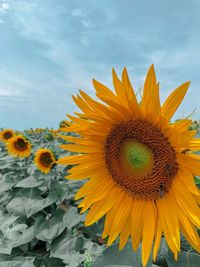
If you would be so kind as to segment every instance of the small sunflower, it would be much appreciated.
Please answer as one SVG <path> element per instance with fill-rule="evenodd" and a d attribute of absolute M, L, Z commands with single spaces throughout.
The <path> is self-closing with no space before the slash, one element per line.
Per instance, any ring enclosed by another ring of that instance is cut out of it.
<path fill-rule="evenodd" d="M 9 142 L 7 141 L 15 135 L 15 134 L 13 130 L 11 129 L 4 129 L 4 130 L 0 132 L 0 140 L 4 142 Z"/>
<path fill-rule="evenodd" d="M 14 156 L 22 158 L 27 157 L 30 155 L 31 149 L 31 145 L 29 141 L 25 139 L 22 135 L 17 135 L 19 136 L 15 136 L 11 138 L 10 138 L 7 144 L 7 149 L 9 153 L 10 154 Z"/>
<path fill-rule="evenodd" d="M 49 149 L 41 148 L 36 151 L 34 161 L 35 165 L 37 166 L 40 171 L 46 174 L 51 170 L 53 165 L 54 165 L 56 161 L 53 152 Z"/>
<path fill-rule="evenodd" d="M 140 241 L 142 241 L 142 263 L 146 266 L 153 243 L 153 258 L 156 259 L 162 234 L 164 234 L 169 247 L 172 251 L 176 260 L 180 249 L 180 231 L 184 234 L 188 241 L 196 250 L 200 252 L 200 240 L 196 228 L 200 228 L 200 192 L 195 184 L 193 175 L 200 175 L 200 156 L 192 153 L 200 149 L 200 139 L 194 137 L 197 131 L 188 129 L 192 121 L 187 119 L 179 120 L 172 124 L 170 120 L 185 96 L 190 82 L 184 83 L 173 91 L 161 107 L 159 96 L 159 83 L 157 83 L 153 64 L 149 70 L 145 80 L 141 102 L 138 102 L 125 68 L 122 74 L 122 80 L 120 80 L 113 69 L 113 81 L 115 92 L 94 79 L 93 83 L 96 90 L 96 95 L 103 103 L 93 99 L 81 90 L 79 96 L 73 96 L 74 101 L 82 111 L 74 116 L 67 115 L 71 121 L 63 131 L 76 133 L 81 137 L 63 136 L 63 139 L 73 142 L 62 146 L 65 150 L 82 153 L 62 158 L 57 163 L 76 166 L 70 169 L 70 175 L 65 178 L 77 180 L 90 178 L 76 194 L 75 199 L 84 198 L 79 205 L 82 213 L 89 209 L 85 222 L 86 227 L 92 224 L 105 215 L 105 223 L 102 238 L 108 237 L 107 245 L 111 245 L 119 235 L 119 249 L 123 249 L 130 235 L 134 251 L 138 248 Z"/>

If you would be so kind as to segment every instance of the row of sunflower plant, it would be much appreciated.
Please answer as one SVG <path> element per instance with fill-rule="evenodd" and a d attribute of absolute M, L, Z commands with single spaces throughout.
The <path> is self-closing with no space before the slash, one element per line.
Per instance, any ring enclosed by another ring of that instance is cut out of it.
<path fill-rule="evenodd" d="M 83 224 L 85 216 L 78 213 L 77 203 L 75 203 L 74 198 L 75 193 L 82 184 L 82 181 L 66 181 L 65 176 L 71 166 L 58 165 L 56 159 L 61 156 L 71 155 L 72 153 L 64 151 L 58 147 L 66 142 L 59 138 L 57 134 L 61 130 L 41 129 L 32 129 L 21 132 L 10 129 L 3 129 L 0 133 L 0 239 L 0 267 L 11 266 L 9 267 L 54 266 L 84 266 L 86 267 L 91 265 L 99 254 L 103 251 L 103 243 L 100 238 L 101 224 L 95 227 L 87 228 Z"/>
<path fill-rule="evenodd" d="M 2 216 L 6 221 L 0 229 L 2 234 L 0 251 L 2 263 L 11 262 L 10 256 L 28 266 L 83 266 L 104 267 L 108 266 L 157 267 L 199 267 L 200 240 L 199 236 L 200 220 L 200 192 L 199 187 L 200 163 L 200 140 L 198 136 L 199 122 L 186 118 L 178 120 L 172 123 L 171 119 L 186 94 L 190 83 L 186 82 L 175 89 L 161 106 L 159 95 L 159 85 L 156 78 L 153 64 L 148 71 L 140 101 L 130 82 L 126 68 L 123 71 L 121 81 L 113 68 L 114 92 L 100 82 L 93 80 L 97 101 L 81 90 L 73 99 L 82 113 L 75 112 L 75 116 L 68 115 L 70 121 L 61 122 L 62 133 L 56 135 L 43 129 L 32 131 L 26 131 L 24 136 L 2 131 L 2 135 L 7 139 L 7 150 L 2 148 L 3 157 L 0 162 L 2 169 L 2 186 L 3 194 L 0 199 L 2 206 Z M 10 156 L 5 153 L 18 157 L 23 157 L 27 160 L 9 163 Z M 65 150 L 59 151 L 58 145 Z"/>

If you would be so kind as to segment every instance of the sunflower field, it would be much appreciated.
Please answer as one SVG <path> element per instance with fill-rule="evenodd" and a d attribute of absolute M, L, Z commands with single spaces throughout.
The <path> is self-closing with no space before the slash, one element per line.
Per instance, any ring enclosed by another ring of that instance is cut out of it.
<path fill-rule="evenodd" d="M 78 201 L 74 201 L 74 196 L 77 191 L 84 183 L 80 181 L 67 181 L 65 178 L 67 172 L 72 166 L 55 165 L 47 175 L 43 173 L 33 164 L 33 156 L 39 147 L 44 147 L 50 149 L 56 157 L 66 156 L 72 154 L 61 149 L 60 145 L 64 143 L 63 139 L 59 138 L 49 129 L 38 130 L 26 130 L 21 133 L 32 145 L 32 153 L 29 158 L 21 159 L 8 155 L 4 141 L 0 143 L 0 242 L 0 267 L 55 267 L 68 266 L 72 267 L 79 266 L 89 267 L 120 266 L 126 267 L 131 266 L 137 267 L 141 266 L 141 247 L 135 252 L 132 251 L 130 241 L 122 251 L 118 251 L 118 240 L 111 247 L 106 248 L 105 242 L 101 237 L 103 229 L 103 219 L 98 222 L 94 225 L 87 227 L 84 226 L 85 214 L 79 214 Z M 181 250 L 177 263 L 174 259 L 163 237 L 157 259 L 154 263 L 152 259 L 149 260 L 148 267 L 154 267 L 158 266 L 163 267 L 182 267 L 186 266 L 197 267 L 200 260 L 200 255 L 189 244 L 182 236 L 181 243 Z M 191 129 L 196 129 L 200 128 L 200 123 L 194 122 Z M 200 183 L 196 177 L 196 184 Z M 74 136 L 70 132 L 69 136 Z"/>
<path fill-rule="evenodd" d="M 61 122 L 58 130 L 48 129 L 31 129 L 20 132 L 9 129 L 0 129 L 0 267 L 60 267 L 64 266 L 78 267 L 200 267 L 200 241 L 199 237 L 200 215 L 200 177 L 200 122 L 185 118 L 171 122 L 172 117 L 183 99 L 189 86 L 188 81 L 175 89 L 161 106 L 159 96 L 159 84 L 156 80 L 153 64 L 147 73 L 141 101 L 139 103 L 130 82 L 126 69 L 123 70 L 121 82 L 113 69 L 113 80 L 115 92 L 93 79 L 97 97 L 103 102 L 96 101 L 81 90 L 79 95 L 73 96 L 73 100 L 83 112 L 68 116 L 70 120 Z"/>

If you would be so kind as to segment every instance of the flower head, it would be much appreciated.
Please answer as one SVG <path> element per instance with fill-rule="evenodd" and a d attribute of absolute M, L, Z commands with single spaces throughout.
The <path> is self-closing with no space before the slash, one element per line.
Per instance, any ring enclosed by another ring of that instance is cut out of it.
<path fill-rule="evenodd" d="M 14 131 L 11 129 L 4 129 L 4 130 L 0 132 L 0 140 L 6 143 L 11 138 L 15 135 Z"/>
<path fill-rule="evenodd" d="M 7 144 L 7 149 L 9 153 L 10 154 L 14 156 L 24 158 L 29 156 L 31 151 L 31 146 L 30 142 L 21 135 L 17 135 L 19 136 L 15 136 L 11 138 L 10 138 Z"/>
<path fill-rule="evenodd" d="M 50 149 L 40 148 L 40 150 L 39 148 L 35 154 L 34 162 L 38 169 L 42 172 L 46 174 L 49 173 L 52 168 L 52 167 L 55 163 L 55 159 L 54 155 Z"/>
<path fill-rule="evenodd" d="M 135 251 L 142 239 L 142 260 L 144 267 L 147 263 L 153 242 L 153 257 L 155 261 L 162 234 L 164 234 L 169 247 L 173 252 L 176 259 L 180 248 L 180 230 L 196 250 L 200 252 L 200 241 L 195 227 L 200 227 L 200 210 L 198 204 L 200 200 L 200 193 L 194 182 L 194 175 L 200 175 L 200 156 L 191 152 L 200 150 L 200 139 L 194 138 L 196 131 L 189 131 L 188 128 L 192 121 L 187 119 L 180 120 L 172 124 L 170 121 L 185 95 L 189 85 L 188 81 L 174 90 L 161 107 L 159 96 L 159 83 L 157 83 L 153 64 L 149 70 L 145 80 L 141 102 L 138 102 L 125 68 L 122 74 L 122 80 L 119 79 L 113 69 L 113 81 L 115 92 L 95 80 L 93 82 L 96 91 L 96 95 L 103 103 L 93 99 L 82 90 L 78 96 L 72 97 L 83 113 L 74 113 L 78 116 L 68 116 L 71 120 L 63 131 L 76 133 L 81 137 L 63 136 L 65 140 L 72 142 L 61 146 L 67 150 L 82 153 L 62 158 L 58 162 L 62 164 L 74 164 L 75 166 L 69 170 L 71 174 L 65 178 L 76 180 L 90 178 L 76 194 L 75 199 L 84 198 L 78 206 L 82 208 L 81 212 L 89 211 L 86 217 L 85 226 L 91 225 L 105 215 L 105 224 L 102 238 L 108 237 L 107 245 L 111 245 L 119 235 L 119 248 L 123 249 L 130 235 L 132 242 L 132 246 Z"/>

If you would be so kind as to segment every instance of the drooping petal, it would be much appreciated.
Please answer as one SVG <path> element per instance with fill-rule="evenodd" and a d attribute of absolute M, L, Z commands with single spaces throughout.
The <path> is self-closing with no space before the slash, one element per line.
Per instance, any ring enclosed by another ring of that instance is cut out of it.
<path fill-rule="evenodd" d="M 156 226 L 155 237 L 154 243 L 153 254 L 153 259 L 155 263 L 156 259 L 159 248 L 162 234 L 162 230 L 160 218 L 158 218 Z"/>
<path fill-rule="evenodd" d="M 174 201 L 173 198 L 172 193 L 169 192 L 156 202 L 159 214 L 159 218 L 161 219 L 161 223 L 166 240 L 170 248 L 173 252 L 176 257 L 178 251 L 180 251 L 180 229 L 177 215 L 173 205 Z"/>
<path fill-rule="evenodd" d="M 131 219 L 130 214 L 127 218 L 126 223 L 125 222 L 126 228 L 125 226 L 123 230 L 120 234 L 120 239 L 119 246 L 119 250 L 122 250 L 127 242 L 130 234 L 131 232 Z"/>
<path fill-rule="evenodd" d="M 131 214 L 131 236 L 132 246 L 134 250 L 137 250 L 139 244 L 142 236 L 143 224 L 143 219 L 144 221 L 143 214 L 145 213 L 143 213 L 145 202 L 146 201 L 140 200 L 134 200 L 132 209 Z"/>
<path fill-rule="evenodd" d="M 113 221 L 116 222 L 112 224 L 110 230 L 109 236 L 107 244 L 108 246 L 113 243 L 113 242 L 117 237 L 120 233 L 125 224 L 126 220 L 129 215 L 132 208 L 132 197 L 125 195 L 123 200 L 118 204 L 117 210 L 114 216 L 113 217 Z"/>
<path fill-rule="evenodd" d="M 156 216 L 156 212 L 155 205 L 153 201 L 146 201 L 148 202 L 144 205 L 143 224 L 142 243 L 142 260 L 143 266 L 146 266 L 147 262 L 149 258 L 150 253 L 155 232 Z"/>
<path fill-rule="evenodd" d="M 91 225 L 105 215 L 112 207 L 115 203 L 117 201 L 120 199 L 122 199 L 125 193 L 121 190 L 117 188 L 114 188 L 112 192 L 112 194 L 110 194 L 110 191 L 105 197 L 105 198 L 99 201 L 94 203 L 90 209 L 86 217 L 85 224 L 87 226 Z"/>

